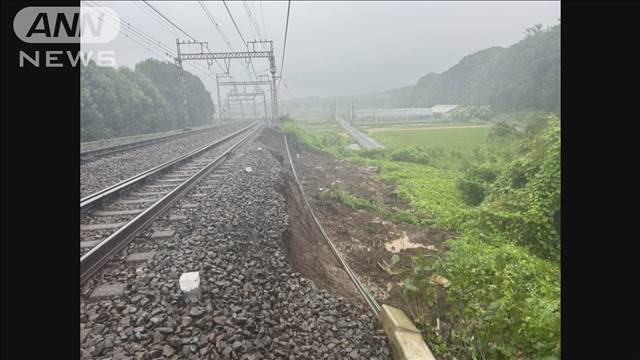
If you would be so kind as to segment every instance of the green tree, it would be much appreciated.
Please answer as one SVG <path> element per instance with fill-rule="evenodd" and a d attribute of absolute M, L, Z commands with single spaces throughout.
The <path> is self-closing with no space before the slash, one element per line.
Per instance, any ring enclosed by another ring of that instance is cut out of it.
<path fill-rule="evenodd" d="M 81 68 L 81 132 L 81 142 L 111 137 L 132 135 L 176 129 L 188 126 L 196 126 L 211 123 L 215 109 L 211 96 L 199 78 L 185 71 L 186 92 L 188 99 L 188 120 L 184 119 L 182 108 L 182 94 L 179 85 L 179 74 L 176 65 L 149 59 L 136 65 L 135 70 L 124 67 L 118 69 L 97 66 L 93 61 Z"/>

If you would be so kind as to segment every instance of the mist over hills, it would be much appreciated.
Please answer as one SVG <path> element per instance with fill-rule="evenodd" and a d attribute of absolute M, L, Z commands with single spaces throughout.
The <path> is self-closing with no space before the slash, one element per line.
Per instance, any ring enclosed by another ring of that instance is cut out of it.
<path fill-rule="evenodd" d="M 429 73 L 424 76 L 414 85 L 372 94 L 351 96 L 321 98 L 315 97 L 285 101 L 283 108 L 293 113 L 307 111 L 325 111 L 335 102 L 339 111 L 347 111 L 352 101 L 356 109 L 370 108 L 417 107 L 430 107 L 437 104 L 489 105 L 496 110 L 508 111 L 513 110 L 539 110 L 560 112 L 560 24 L 544 29 L 538 25 L 527 29 L 522 40 L 506 48 L 500 47 L 491 47 L 466 56 L 448 70 L 441 73 Z"/>

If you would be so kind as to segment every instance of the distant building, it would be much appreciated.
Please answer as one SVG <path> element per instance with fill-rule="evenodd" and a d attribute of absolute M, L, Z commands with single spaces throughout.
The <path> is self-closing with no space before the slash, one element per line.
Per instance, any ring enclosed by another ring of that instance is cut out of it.
<path fill-rule="evenodd" d="M 458 105 L 446 105 L 442 104 L 444 105 L 435 105 L 431 107 L 434 116 L 440 117 L 448 117 L 451 113 L 451 111 L 460 106 Z"/>
<path fill-rule="evenodd" d="M 390 109 L 365 109 L 353 111 L 353 122 L 356 123 L 379 122 L 393 122 L 408 121 L 425 120 L 431 116 L 432 116 L 432 112 L 431 108 L 392 108 Z"/>

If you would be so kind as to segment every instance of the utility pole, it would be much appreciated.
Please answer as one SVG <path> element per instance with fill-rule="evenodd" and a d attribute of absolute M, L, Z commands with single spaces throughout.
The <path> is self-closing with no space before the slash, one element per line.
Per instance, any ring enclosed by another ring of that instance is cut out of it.
<path fill-rule="evenodd" d="M 355 119 L 354 105 L 352 101 L 350 104 L 350 122 L 353 123 L 354 123 Z"/>
<path fill-rule="evenodd" d="M 256 107 L 255 96 L 252 100 L 253 110 L 253 117 L 256 118 L 257 116 L 257 112 Z"/>
<path fill-rule="evenodd" d="M 223 122 L 222 107 L 222 105 L 220 95 L 219 76 L 219 74 L 216 74 L 216 80 L 217 92 L 217 96 L 219 111 L 219 118 L 221 123 Z"/>
<path fill-rule="evenodd" d="M 277 125 L 277 121 L 279 113 L 278 110 L 277 94 L 276 75 L 276 71 L 275 58 L 272 50 L 269 58 L 270 62 L 270 70 L 272 77 L 272 83 L 271 87 L 272 89 L 271 93 L 272 109 L 272 126 Z"/>
<path fill-rule="evenodd" d="M 266 96 L 264 92 L 262 94 L 264 109 L 264 118 L 266 122 L 266 120 L 268 115 L 267 108 Z"/>
<path fill-rule="evenodd" d="M 183 118 L 186 126 L 190 123 L 187 107 L 186 87 L 184 75 L 184 71 L 181 58 L 180 47 L 181 42 L 176 38 L 177 50 L 177 56 L 175 60 L 177 66 L 179 70 L 179 74 L 181 85 L 181 89 L 183 104 Z"/>

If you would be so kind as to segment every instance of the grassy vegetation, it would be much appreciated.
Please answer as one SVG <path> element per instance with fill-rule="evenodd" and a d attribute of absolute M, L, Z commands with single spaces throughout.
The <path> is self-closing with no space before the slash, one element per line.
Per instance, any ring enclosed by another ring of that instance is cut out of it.
<path fill-rule="evenodd" d="M 321 193 L 321 198 L 326 199 L 334 199 L 347 205 L 354 209 L 363 209 L 381 213 L 385 206 L 375 199 L 367 199 L 348 192 L 342 184 L 339 184 Z"/>
<path fill-rule="evenodd" d="M 386 146 L 409 146 L 413 145 L 420 146 L 439 146 L 448 149 L 456 149 L 466 151 L 485 143 L 490 130 L 490 126 L 466 125 L 456 125 L 448 127 L 394 129 L 385 130 L 381 129 L 371 129 L 367 131 L 369 135 Z"/>
<path fill-rule="evenodd" d="M 304 130 L 310 132 L 333 132 L 340 131 L 342 128 L 338 122 L 332 119 L 327 118 L 323 120 L 305 121 L 304 120 L 300 121 L 296 121 L 297 125 Z"/>
<path fill-rule="evenodd" d="M 437 261 L 420 257 L 413 258 L 413 270 L 403 275 L 405 294 L 419 325 L 425 332 L 427 341 L 438 357 L 446 359 L 463 358 L 493 359 L 498 358 L 560 358 L 560 119 L 546 115 L 535 120 L 528 119 L 526 131 L 518 131 L 511 125 L 499 123 L 486 132 L 484 143 L 470 137 L 476 146 L 469 146 L 466 151 L 403 145 L 407 142 L 402 138 L 393 146 L 383 149 L 355 151 L 345 149 L 344 144 L 348 142 L 334 133 L 313 134 L 302 130 L 292 123 L 284 123 L 283 127 L 311 147 L 357 163 L 378 167 L 380 179 L 395 183 L 397 195 L 408 202 L 410 209 L 402 214 L 402 221 L 433 226 L 451 231 L 456 237 L 447 242 L 447 251 Z M 371 206 L 381 213 L 394 215 L 374 205 L 338 192 L 335 197 L 354 206 Z M 443 285 L 433 282 L 433 274 L 447 279 L 445 304 L 437 304 L 436 290 Z M 450 333 L 436 332 L 437 318 L 451 325 Z"/>

